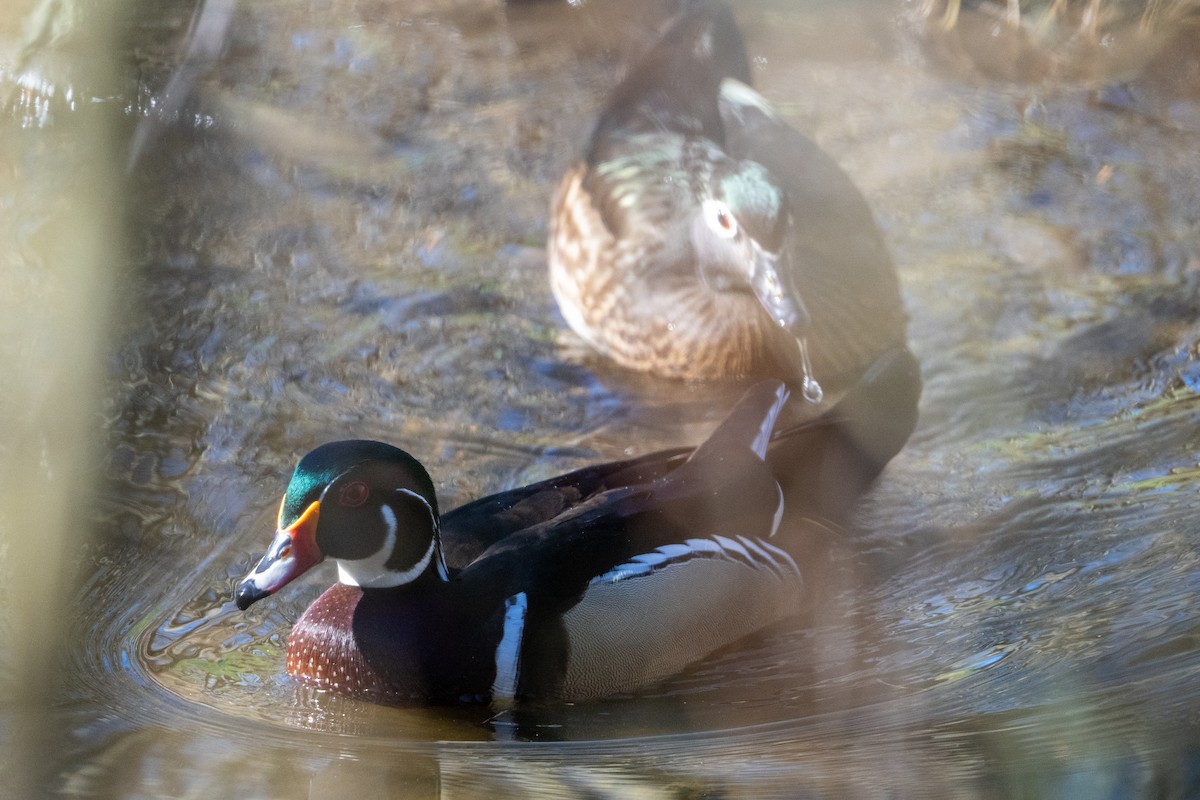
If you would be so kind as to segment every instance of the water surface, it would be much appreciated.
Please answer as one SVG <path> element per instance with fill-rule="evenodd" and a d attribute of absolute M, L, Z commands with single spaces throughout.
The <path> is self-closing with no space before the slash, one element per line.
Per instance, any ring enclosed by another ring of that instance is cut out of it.
<path fill-rule="evenodd" d="M 281 673 L 288 626 L 334 576 L 325 567 L 244 614 L 232 607 L 230 590 L 270 538 L 279 497 L 297 457 L 327 438 L 370 437 L 398 442 L 428 465 L 446 506 L 592 462 L 700 440 L 739 388 L 660 383 L 600 364 L 567 334 L 547 289 L 543 248 L 549 193 L 582 148 L 592 117 L 626 61 L 649 43 L 662 8 L 620 3 L 316 2 L 299 5 L 268 0 L 235 9 L 225 44 L 146 142 L 132 171 L 126 211 L 132 278 L 123 285 L 118 342 L 108 366 L 103 488 L 68 631 L 73 645 L 53 715 L 67 731 L 52 772 L 56 790 L 84 796 L 338 797 L 401 791 L 415 796 L 1056 797 L 1180 797 L 1198 795 L 1200 445 L 1198 96 L 1182 75 L 1200 72 L 1200 50 L 1162 33 L 1141 61 L 1011 78 L 945 58 L 946 40 L 923 36 L 908 4 L 747 2 L 738 5 L 761 91 L 842 163 L 869 199 L 896 257 L 926 386 L 917 433 L 881 479 L 821 570 L 822 596 L 809 618 L 779 627 L 650 691 L 587 705 L 523 709 L 496 716 L 485 707 L 394 710 L 300 688 Z M 180 2 L 133 24 L 121 110 L 127 129 L 157 111 L 191 9 Z"/>

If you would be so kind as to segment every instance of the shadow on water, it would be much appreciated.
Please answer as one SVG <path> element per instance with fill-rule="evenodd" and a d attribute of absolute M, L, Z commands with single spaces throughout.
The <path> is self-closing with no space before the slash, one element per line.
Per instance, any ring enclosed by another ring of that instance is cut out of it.
<path fill-rule="evenodd" d="M 582 145 L 599 103 L 630 56 L 648 44 L 667 4 L 412 2 L 239 5 L 178 96 L 163 96 L 193 6 L 180 2 L 143 8 L 119 52 L 128 80 L 94 104 L 132 135 L 138 120 L 161 117 L 143 140 L 124 196 L 131 279 L 118 290 L 118 342 L 110 355 L 96 542 L 77 548 L 81 576 L 49 724 L 64 734 L 55 748 L 28 747 L 55 791 L 86 796 L 326 797 L 403 792 L 415 796 L 1186 797 L 1200 795 L 1198 493 L 1200 186 L 1196 90 L 1172 76 L 1200 70 L 1192 39 L 1167 36 L 1145 60 L 1080 74 L 978 75 L 930 54 L 961 43 L 903 16 L 909 5 L 747 2 L 737 6 L 763 93 L 843 164 L 871 202 L 897 259 L 925 384 L 921 424 L 820 568 L 818 601 L 806 619 L 779 626 L 645 693 L 579 706 L 524 708 L 498 715 L 485 707 L 389 709 L 305 689 L 281 674 L 289 625 L 333 577 L 322 569 L 243 615 L 231 605 L 231 588 L 267 540 L 293 460 L 321 440 L 363 436 L 400 442 L 430 467 L 445 507 L 598 460 L 699 441 L 738 393 L 738 386 L 666 385 L 600 364 L 567 335 L 545 284 L 547 198 Z M 22 105 L 18 145 L 35 149 L 77 118 L 60 99 Z M 13 274 L 33 275 L 37 265 L 24 251 Z M 51 211 L 26 204 L 31 225 Z M 23 718 L 5 716 L 10 741 Z"/>

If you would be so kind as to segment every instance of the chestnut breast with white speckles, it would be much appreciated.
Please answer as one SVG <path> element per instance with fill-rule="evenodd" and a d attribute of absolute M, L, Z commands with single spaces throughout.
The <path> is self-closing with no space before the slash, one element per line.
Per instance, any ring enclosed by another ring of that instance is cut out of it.
<path fill-rule="evenodd" d="M 319 687 L 351 695 L 375 695 L 386 698 L 397 694 L 381 675 L 368 665 L 359 650 L 353 631 L 353 616 L 363 593 L 360 588 L 337 583 L 310 605 L 294 626 L 288 640 L 286 669 L 289 674 Z"/>
<path fill-rule="evenodd" d="M 424 589 L 405 587 L 372 591 L 338 582 L 319 596 L 296 623 L 288 640 L 287 672 L 296 678 L 325 689 L 378 702 L 403 704 L 420 701 L 482 702 L 488 700 L 496 669 L 495 650 L 502 636 L 504 603 L 482 602 L 482 610 L 455 592 L 445 592 L 438 584 Z"/>

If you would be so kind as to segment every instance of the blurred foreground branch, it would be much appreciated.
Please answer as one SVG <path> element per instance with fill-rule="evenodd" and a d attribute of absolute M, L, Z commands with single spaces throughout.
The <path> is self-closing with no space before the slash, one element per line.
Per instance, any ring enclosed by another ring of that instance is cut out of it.
<path fill-rule="evenodd" d="M 62 751 L 62 737 L 51 710 L 58 692 L 57 677 L 74 589 L 73 573 L 87 544 L 100 386 L 111 297 L 119 275 L 119 192 L 112 147 L 115 104 L 72 102 L 73 112 L 39 120 L 22 112 L 39 96 L 74 97 L 72 86 L 92 86 L 92 96 L 109 96 L 114 85 L 112 34 L 120 0 L 83 5 L 75 0 L 14 0 L 0 22 L 0 158 L 0 271 L 0 356 L 6 372 L 0 386 L 0 623 L 0 738 L 0 784 L 11 797 L 44 797 L 55 753 Z"/>

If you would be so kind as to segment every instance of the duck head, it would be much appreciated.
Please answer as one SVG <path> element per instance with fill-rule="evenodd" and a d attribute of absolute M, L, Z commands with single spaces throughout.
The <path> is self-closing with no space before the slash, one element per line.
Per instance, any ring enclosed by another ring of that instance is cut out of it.
<path fill-rule="evenodd" d="M 773 322 L 797 338 L 803 336 L 811 320 L 799 292 L 793 283 L 783 245 L 790 218 L 784 193 L 765 168 L 755 162 L 726 159 L 716 165 L 700 193 L 690 232 L 698 276 L 710 290 L 721 292 L 747 292 L 753 295 Z"/>
<path fill-rule="evenodd" d="M 799 376 L 802 395 L 809 402 L 820 403 L 824 392 L 813 375 L 806 342 L 813 321 L 795 281 L 796 270 L 785 242 L 793 222 L 786 193 L 767 168 L 756 162 L 725 157 L 713 160 L 702 170 L 694 170 L 692 180 L 697 196 L 689 231 L 697 276 L 708 290 L 721 293 L 742 293 L 753 297 L 773 327 L 787 335 L 768 334 L 764 339 L 779 366 L 790 365 Z"/>
<path fill-rule="evenodd" d="M 434 487 L 425 469 L 415 458 L 393 446 L 374 441 L 354 440 L 325 444 L 306 455 L 297 465 L 281 503 L 275 536 L 265 555 L 235 589 L 236 603 L 241 610 L 275 592 L 327 557 L 337 560 L 340 583 L 374 589 L 396 587 L 428 577 L 445 581 L 447 574 L 439 542 L 439 516 Z"/>

